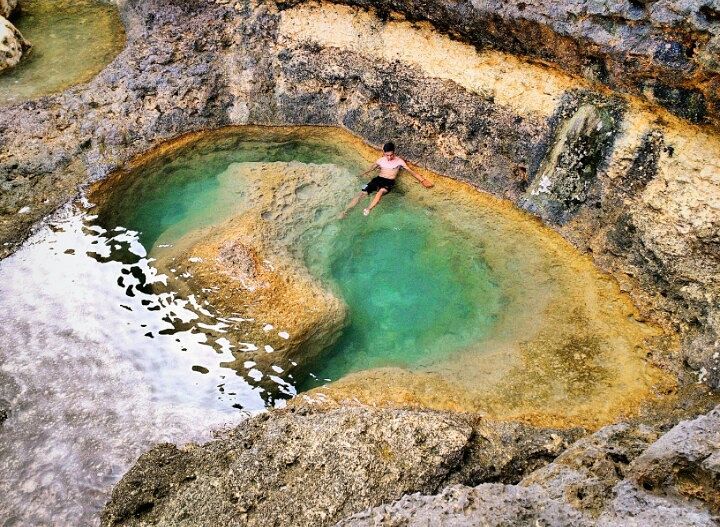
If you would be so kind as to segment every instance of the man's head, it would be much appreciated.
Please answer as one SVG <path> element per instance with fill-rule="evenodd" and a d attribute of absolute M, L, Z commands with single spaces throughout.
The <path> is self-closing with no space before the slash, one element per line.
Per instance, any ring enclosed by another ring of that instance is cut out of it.
<path fill-rule="evenodd" d="M 383 155 L 388 159 L 392 159 L 394 158 L 395 146 L 393 142 L 387 142 L 383 147 Z"/>

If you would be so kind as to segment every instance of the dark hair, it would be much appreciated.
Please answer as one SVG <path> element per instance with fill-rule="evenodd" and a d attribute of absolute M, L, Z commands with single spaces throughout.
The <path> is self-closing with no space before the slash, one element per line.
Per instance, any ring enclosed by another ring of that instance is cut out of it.
<path fill-rule="evenodd" d="M 395 146 L 393 142 L 387 142 L 383 147 L 383 152 L 394 152 L 395 150 Z"/>

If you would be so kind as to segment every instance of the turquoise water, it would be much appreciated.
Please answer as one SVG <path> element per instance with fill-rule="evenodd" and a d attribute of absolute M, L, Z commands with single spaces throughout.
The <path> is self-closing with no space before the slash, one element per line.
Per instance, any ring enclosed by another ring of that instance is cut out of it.
<path fill-rule="evenodd" d="M 312 387 L 329 380 L 336 380 L 348 373 L 378 367 L 395 366 L 417 371 L 451 358 L 452 353 L 484 337 L 492 327 L 501 307 L 500 289 L 482 258 L 482 249 L 433 217 L 432 213 L 399 196 L 388 196 L 368 219 L 357 213 L 343 221 L 337 233 L 319 240 L 307 254 L 322 256 L 308 258 L 311 269 L 335 286 L 349 307 L 348 325 L 338 342 L 309 368 L 314 373 L 301 384 L 300 389 Z"/>
<path fill-rule="evenodd" d="M 364 164 L 358 155 L 311 137 L 304 141 L 294 139 L 254 140 L 238 134 L 219 140 L 201 140 L 178 152 L 153 160 L 130 177 L 125 177 L 113 186 L 111 199 L 100 208 L 98 222 L 107 227 L 122 226 L 139 232 L 141 242 L 149 251 L 162 234 L 164 242 L 171 241 L 193 230 L 218 223 L 230 216 L 252 198 L 251 190 L 238 187 L 229 191 L 220 185 L 219 177 L 232 163 L 292 161 L 335 164 L 355 171 Z"/>
<path fill-rule="evenodd" d="M 448 359 L 455 352 L 483 338 L 491 330 L 501 308 L 501 290 L 483 259 L 482 247 L 435 216 L 432 211 L 411 201 L 399 188 L 384 199 L 368 218 L 361 215 L 362 204 L 341 222 L 335 215 L 305 218 L 298 246 L 287 248 L 348 305 L 347 325 L 337 343 L 319 355 L 320 359 L 292 367 L 283 363 L 284 380 L 302 391 L 348 373 L 383 366 L 397 366 L 418 371 Z M 339 212 L 362 182 L 355 176 L 368 162 L 348 147 L 312 137 L 278 139 L 230 136 L 199 142 L 151 161 L 133 174 L 114 183 L 108 199 L 100 208 L 97 222 L 108 230 L 120 226 L 137 232 L 146 251 L 179 240 L 184 234 L 225 220 L 253 202 L 253 189 L 224 183 L 221 176 L 231 163 L 289 161 L 334 165 L 347 168 L 347 195 L 332 196 L 335 203 L 327 204 Z"/>

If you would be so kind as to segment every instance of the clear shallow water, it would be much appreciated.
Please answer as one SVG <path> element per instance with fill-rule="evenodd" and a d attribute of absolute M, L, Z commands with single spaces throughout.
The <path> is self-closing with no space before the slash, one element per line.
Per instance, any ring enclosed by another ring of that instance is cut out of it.
<path fill-rule="evenodd" d="M 319 385 L 326 379 L 336 380 L 348 373 L 372 368 L 393 366 L 411 369 L 422 369 L 434 363 L 446 361 L 453 352 L 481 339 L 488 334 L 501 309 L 501 290 L 483 259 L 480 247 L 442 223 L 424 208 L 414 206 L 403 197 L 389 196 L 368 219 L 357 214 L 343 221 L 338 232 L 315 241 L 312 254 L 325 254 L 325 261 L 308 258 L 310 266 L 321 276 L 334 284 L 349 307 L 349 322 L 338 342 L 310 367 L 314 374 L 302 382 L 303 389 Z"/>
<path fill-rule="evenodd" d="M 322 218 L 339 211 L 361 182 L 353 176 L 375 155 L 349 136 L 331 129 L 247 129 L 212 134 L 142 161 L 131 173 L 108 179 L 90 195 L 98 206 L 92 212 L 73 206 L 57 214 L 14 255 L 0 262 L 0 373 L 13 379 L 19 390 L 0 394 L 11 402 L 12 415 L 0 428 L 0 525 L 93 525 L 113 485 L 144 450 L 158 441 L 208 440 L 211 428 L 237 423 L 249 414 L 277 404 L 324 378 L 336 379 L 350 371 L 362 377 L 349 389 L 340 382 L 341 395 L 369 400 L 398 392 L 399 379 L 383 376 L 381 385 L 363 376 L 366 367 L 401 366 L 421 376 L 401 379 L 410 391 L 417 382 L 434 398 L 421 403 L 445 409 L 450 398 L 462 409 L 505 413 L 546 410 L 582 423 L 583 415 L 606 420 L 647 395 L 647 386 L 653 381 L 641 359 L 643 338 L 653 332 L 634 320 L 626 302 L 590 266 L 521 214 L 503 208 L 456 183 L 439 180 L 432 193 L 405 181 L 366 219 L 357 208 L 345 221 L 309 221 L 289 251 L 350 305 L 348 325 L 337 344 L 310 364 L 252 360 L 268 342 L 242 338 L 248 323 L 241 312 L 220 313 L 203 299 L 203 290 L 188 295 L 183 271 L 159 274 L 153 252 L 198 227 L 222 223 L 258 199 L 252 188 L 222 175 L 231 165 L 259 161 L 295 161 L 331 164 L 342 168 L 343 179 Z M 416 392 L 407 392 L 401 401 L 415 402 Z M 284 328 L 267 328 L 268 338 Z M 473 395 L 463 399 L 452 390 Z"/>
<path fill-rule="evenodd" d="M 88 81 L 117 56 L 124 46 L 125 34 L 117 9 L 114 5 L 97 0 L 25 0 L 20 2 L 21 10 L 10 19 L 13 23 L 33 46 L 31 52 L 23 58 L 19 65 L 0 74 L 0 104 L 8 104 L 58 92 L 72 85 Z"/>
<path fill-rule="evenodd" d="M 319 220 L 305 227 L 299 244 L 290 250 L 343 299 L 349 310 L 347 325 L 336 345 L 320 355 L 317 361 L 305 362 L 296 367 L 288 362 L 275 364 L 283 370 L 280 397 L 296 393 L 287 386 L 297 384 L 302 391 L 352 372 L 376 367 L 393 366 L 414 369 L 449 360 L 447 355 L 484 337 L 490 331 L 501 308 L 501 290 L 483 261 L 481 244 L 465 236 L 428 209 L 404 198 L 401 191 L 391 194 L 369 218 L 362 217 L 360 206 L 346 220 Z M 347 192 L 328 205 L 339 210 L 362 183 L 352 175 L 365 167 L 363 160 L 349 145 L 334 144 L 321 137 L 314 138 L 255 141 L 237 139 L 219 145 L 217 141 L 199 144 L 152 162 L 130 178 L 116 182 L 112 197 L 102 196 L 97 222 L 109 230 L 119 225 L 139 233 L 139 239 L 149 253 L 177 242 L 189 233 L 220 222 L 244 209 L 255 199 L 252 189 L 237 185 L 237 177 L 225 182 L 224 171 L 232 164 L 292 161 L 317 165 L 330 164 L 346 168 Z M 253 364 L 254 377 L 258 377 L 257 364 Z"/>

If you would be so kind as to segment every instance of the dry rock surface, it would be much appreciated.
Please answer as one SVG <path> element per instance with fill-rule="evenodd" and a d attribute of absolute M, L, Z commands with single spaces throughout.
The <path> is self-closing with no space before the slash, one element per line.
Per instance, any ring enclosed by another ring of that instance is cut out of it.
<path fill-rule="evenodd" d="M 714 526 L 719 521 L 717 503 L 718 469 L 714 459 L 718 453 L 718 432 L 717 423 L 720 407 L 706 415 L 680 423 L 662 436 L 660 429 L 643 425 L 618 424 L 609 426 L 577 442 L 550 464 L 525 477 L 518 485 L 484 484 L 474 487 L 458 485 L 449 487 L 439 494 L 432 496 L 417 494 L 406 496 L 394 503 L 367 510 L 338 523 L 343 526 L 406 526 L 437 525 L 460 526 L 482 525 L 495 526 L 547 525 L 560 526 L 640 526 L 655 525 Z"/>
<path fill-rule="evenodd" d="M 349 407 L 317 411 L 304 407 L 286 411 L 276 411 L 249 420 L 219 440 L 200 446 L 161 445 L 146 453 L 116 487 L 103 515 L 102 525 L 277 525 L 310 526 L 329 525 L 361 509 L 396 499 L 409 492 L 435 493 L 447 484 L 480 481 L 517 481 L 529 471 L 551 461 L 579 432 L 544 430 L 516 424 L 488 422 L 477 416 L 459 414 Z"/>
<path fill-rule="evenodd" d="M 23 37 L 11 22 L 2 16 L 0 16 L 0 72 L 6 69 L 16 66 L 20 61 L 24 53 L 30 49 L 30 44 Z"/>

